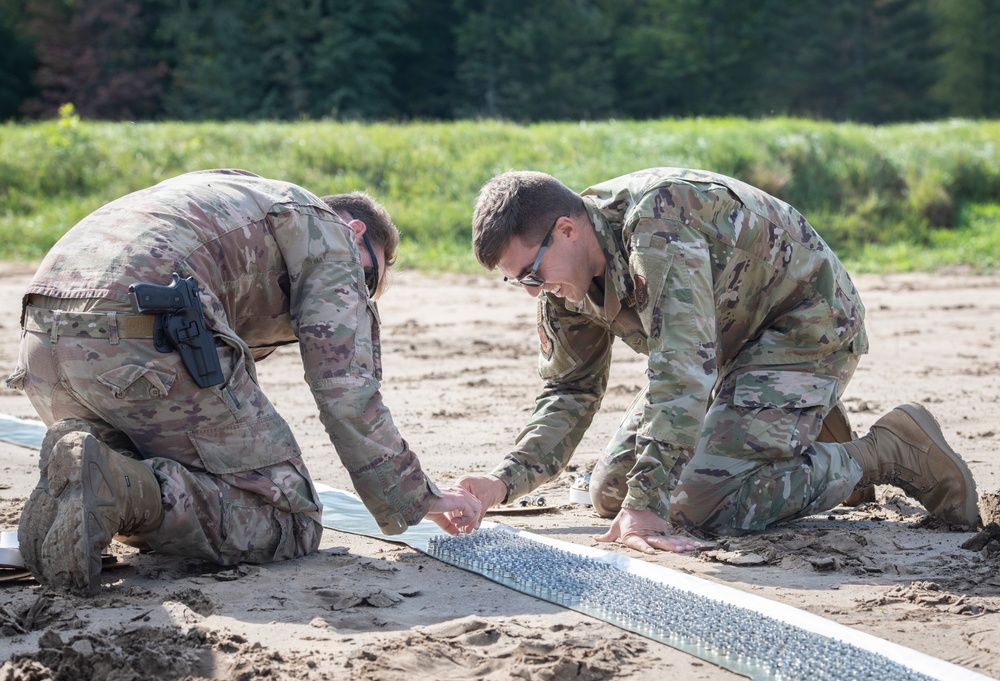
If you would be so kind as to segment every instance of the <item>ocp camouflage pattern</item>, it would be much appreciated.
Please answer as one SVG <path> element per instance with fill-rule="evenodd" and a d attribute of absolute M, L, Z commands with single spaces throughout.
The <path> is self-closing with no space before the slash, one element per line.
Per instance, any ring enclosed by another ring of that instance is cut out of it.
<path fill-rule="evenodd" d="M 197 281 L 209 328 L 217 337 L 227 383 L 207 390 L 198 390 L 173 353 L 156 354 L 149 339 L 102 341 L 63 327 L 50 334 L 27 333 L 33 339 L 10 383 L 22 386 L 42 404 L 35 407 L 48 423 L 72 415 L 103 423 L 103 435 L 113 440 L 115 430 L 128 436 L 120 445 L 149 461 L 160 476 L 171 524 L 193 534 L 204 531 L 221 541 L 212 525 L 269 536 L 243 541 L 247 545 L 292 543 L 292 519 L 273 520 L 272 513 L 304 513 L 318 527 L 320 507 L 291 430 L 257 386 L 255 363 L 282 345 L 298 342 L 307 383 L 319 409 L 320 418 L 359 495 L 385 532 L 395 534 L 420 521 L 440 494 L 396 428 L 380 394 L 381 367 L 378 313 L 366 292 L 363 269 L 352 232 L 316 195 L 294 185 L 235 170 L 192 172 L 118 199 L 83 219 L 52 248 L 29 285 L 25 299 L 63 309 L 131 313 L 127 286 L 140 281 L 168 285 L 174 272 Z M 226 499 L 230 488 L 250 490 L 257 500 L 236 494 L 231 505 L 198 501 L 205 497 Z M 79 399 L 71 399 L 64 390 L 47 397 L 45 391 L 67 377 Z M 42 369 L 43 353 L 63 355 L 56 375 Z M 320 530 L 312 528 L 304 543 L 315 549 Z M 213 477 L 207 487 L 190 479 L 192 474 Z M 184 542 L 184 534 L 171 540 L 165 531 L 162 542 Z M 291 556 L 286 546 L 274 555 Z"/>
<path fill-rule="evenodd" d="M 821 237 L 795 208 L 738 180 L 709 172 L 655 167 L 592 186 L 581 193 L 608 263 L 603 280 L 595 280 L 585 300 L 579 306 L 544 292 L 539 296 L 540 374 L 545 383 L 532 416 L 505 461 L 492 472 L 508 485 L 510 499 L 525 494 L 563 470 L 599 408 L 606 389 L 614 338 L 620 338 L 636 352 L 648 355 L 647 392 L 612 443 L 609 454 L 631 448 L 634 454 L 622 503 L 628 508 L 649 508 L 667 518 L 670 496 L 684 467 L 696 466 L 695 450 L 709 434 L 703 431 L 708 406 L 721 378 L 759 367 L 784 367 L 789 372 L 812 372 L 844 353 L 853 359 L 867 351 L 863 306 L 848 273 Z M 775 385 L 760 384 L 746 394 L 761 400 L 806 398 L 803 406 L 816 407 L 820 423 L 853 371 L 851 360 L 837 360 L 826 393 L 790 397 L 780 374 Z M 854 477 L 856 468 L 846 459 L 831 476 Z"/>

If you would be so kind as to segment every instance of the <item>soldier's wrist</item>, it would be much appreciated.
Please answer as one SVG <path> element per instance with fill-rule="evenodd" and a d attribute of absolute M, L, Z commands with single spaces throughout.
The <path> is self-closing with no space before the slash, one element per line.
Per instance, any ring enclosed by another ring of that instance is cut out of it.
<path fill-rule="evenodd" d="M 635 487 L 630 487 L 622 504 L 622 508 L 638 511 L 649 510 L 665 520 L 669 519 L 669 492 L 664 488 L 656 488 L 652 490 L 645 490 Z"/>
<path fill-rule="evenodd" d="M 503 499 L 498 503 L 506 503 L 511 499 L 530 492 L 530 484 L 526 469 L 519 465 L 512 465 L 508 463 L 497 467 L 488 474 L 497 479 L 497 481 L 503 485 Z M 497 488 L 499 492 L 499 485 Z"/>

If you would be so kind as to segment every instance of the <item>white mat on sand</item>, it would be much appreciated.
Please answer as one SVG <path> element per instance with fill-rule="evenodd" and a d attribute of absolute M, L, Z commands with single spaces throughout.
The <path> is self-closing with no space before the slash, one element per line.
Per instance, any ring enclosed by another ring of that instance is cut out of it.
<path fill-rule="evenodd" d="M 986 681 L 988 677 L 909 648 L 885 640 L 791 606 L 738 590 L 734 588 L 620 554 L 562 541 L 520 530 L 504 527 L 520 537 L 609 564 L 614 567 L 681 590 L 755 612 L 794 627 L 852 645 L 890 660 L 927 677 L 944 681 Z M 446 537 L 435 523 L 425 520 L 397 536 L 384 536 L 357 496 L 351 493 L 321 485 L 316 485 L 324 505 L 323 518 L 324 527 L 407 545 L 429 555 L 428 544 L 431 536 Z M 780 678 L 770 670 L 748 670 L 734 660 L 722 657 L 697 646 L 682 646 L 638 630 L 623 626 L 631 631 L 683 650 L 704 660 L 755 679 Z M 462 568 L 523 592 L 517 585 L 462 565 Z M 541 599 L 565 606 L 555 594 L 550 598 Z M 486 521 L 482 527 L 493 528 L 498 524 Z M 597 616 L 591 611 L 572 607 L 588 615 Z M 604 620 L 621 627 L 619 622 Z"/>
<path fill-rule="evenodd" d="M 42 421 L 35 419 L 24 419 L 5 414 L 0 414 L 0 440 L 27 447 L 36 449 L 40 448 L 42 440 L 46 431 L 46 427 Z"/>

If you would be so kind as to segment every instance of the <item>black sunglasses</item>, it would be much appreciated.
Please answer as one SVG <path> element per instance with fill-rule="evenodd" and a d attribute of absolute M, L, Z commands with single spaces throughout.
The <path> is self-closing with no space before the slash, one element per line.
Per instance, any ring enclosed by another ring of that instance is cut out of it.
<path fill-rule="evenodd" d="M 509 284 L 517 286 L 540 287 L 544 285 L 546 281 L 543 277 L 539 276 L 537 271 L 544 253 L 549 243 L 555 227 L 561 217 L 570 217 L 570 214 L 557 216 L 557 217 L 543 239 L 536 257 L 529 272 L 522 276 L 515 278 L 504 277 L 504 281 Z"/>

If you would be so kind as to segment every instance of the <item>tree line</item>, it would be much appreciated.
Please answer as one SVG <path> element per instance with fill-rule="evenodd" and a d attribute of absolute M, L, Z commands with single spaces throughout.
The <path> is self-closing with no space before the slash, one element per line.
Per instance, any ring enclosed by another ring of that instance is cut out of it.
<path fill-rule="evenodd" d="M 1000 116 L 1000 0 L 527 0 L 0 0 L 0 120 L 52 117 L 62 104 L 72 103 L 84 118 L 112 120 L 445 120 L 486 117 L 518 121 L 628 119 L 699 116 L 794 116 L 875 123 L 924 120 L 948 116 L 987 118 Z"/>

